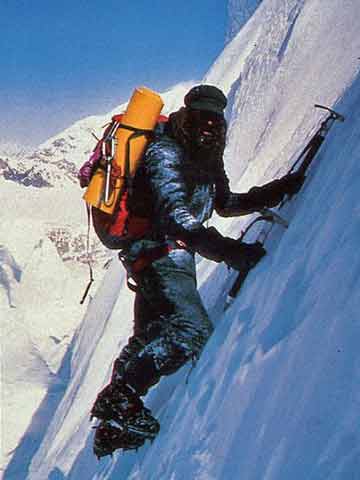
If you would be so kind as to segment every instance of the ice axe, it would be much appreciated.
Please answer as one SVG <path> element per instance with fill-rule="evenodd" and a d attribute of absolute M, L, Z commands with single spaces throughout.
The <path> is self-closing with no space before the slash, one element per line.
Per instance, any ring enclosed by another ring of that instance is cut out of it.
<path fill-rule="evenodd" d="M 317 130 L 308 143 L 304 148 L 295 162 L 291 167 L 288 174 L 292 173 L 296 168 L 296 171 L 304 175 L 315 157 L 328 133 L 336 121 L 345 122 L 345 117 L 329 107 L 315 103 L 314 107 L 325 110 L 330 113 L 322 122 Z M 259 211 L 260 215 L 251 222 L 241 234 L 240 239 L 241 241 L 247 233 L 257 222 L 262 221 L 270 222 L 270 226 L 264 225 L 258 235 L 256 241 L 263 246 L 275 222 L 287 229 L 289 223 L 277 213 L 269 209 L 263 209 Z M 243 270 L 239 272 L 233 285 L 228 294 L 225 305 L 225 310 L 230 305 L 238 293 L 249 272 L 254 266 L 246 266 Z M 286 196 L 279 206 L 278 211 L 288 202 L 291 200 L 292 196 Z"/>
<path fill-rule="evenodd" d="M 288 173 L 292 173 L 299 164 L 300 164 L 297 170 L 300 173 L 304 174 L 307 170 L 331 128 L 336 121 L 345 122 L 345 117 L 337 112 L 325 106 L 319 104 L 315 104 L 314 107 L 328 111 L 329 115 L 324 119 L 320 126 L 311 139 L 300 154 L 298 158 L 295 162 L 290 169 Z"/>

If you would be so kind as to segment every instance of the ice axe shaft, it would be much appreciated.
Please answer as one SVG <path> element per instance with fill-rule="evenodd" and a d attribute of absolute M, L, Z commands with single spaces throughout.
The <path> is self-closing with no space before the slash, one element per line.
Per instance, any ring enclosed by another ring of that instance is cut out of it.
<path fill-rule="evenodd" d="M 292 173 L 299 164 L 300 164 L 299 168 L 296 170 L 300 173 L 305 174 L 312 161 L 316 155 L 322 144 L 326 136 L 335 122 L 336 121 L 345 122 L 345 117 L 337 112 L 328 107 L 316 103 L 313 107 L 322 109 L 328 111 L 329 115 L 323 120 L 318 129 L 301 153 L 297 160 L 295 162 L 290 169 L 288 173 Z"/>

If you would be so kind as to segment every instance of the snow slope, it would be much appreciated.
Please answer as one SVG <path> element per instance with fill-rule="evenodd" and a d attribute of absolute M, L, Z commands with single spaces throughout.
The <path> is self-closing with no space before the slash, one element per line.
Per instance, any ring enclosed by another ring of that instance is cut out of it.
<path fill-rule="evenodd" d="M 266 244 L 268 254 L 249 276 L 238 298 L 224 315 L 223 308 L 226 292 L 235 276 L 223 266 L 204 261 L 199 264 L 199 284 L 216 329 L 195 369 L 185 382 L 189 367 L 164 380 L 149 393 L 146 402 L 160 420 L 162 429 L 154 444 L 143 447 L 138 453 L 117 454 L 98 463 L 91 452 L 92 432 L 87 415 L 97 393 L 109 378 L 112 363 L 130 332 L 133 294 L 126 289 L 123 271 L 116 261 L 112 262 L 63 361 L 59 374 L 62 384 L 49 390 L 4 475 L 4 479 L 57 480 L 82 478 L 116 480 L 176 480 L 186 478 L 209 480 L 244 478 L 248 480 L 349 480 L 360 478 L 360 440 L 358 427 L 360 365 L 358 360 L 360 289 L 359 278 L 360 264 L 357 248 L 359 243 L 360 85 L 358 53 L 360 49 L 359 25 L 360 13 L 356 0 L 335 0 L 325 6 L 320 0 L 263 0 L 251 19 L 226 48 L 205 79 L 222 87 L 229 94 L 229 139 L 226 157 L 234 189 L 242 189 L 284 173 L 306 142 L 323 115 L 312 108 L 314 103 L 333 105 L 346 116 L 346 122 L 335 126 L 310 171 L 304 189 L 281 213 L 291 221 L 289 229 L 274 228 Z M 216 220 L 216 224 L 235 237 L 241 230 L 245 220 Z"/>

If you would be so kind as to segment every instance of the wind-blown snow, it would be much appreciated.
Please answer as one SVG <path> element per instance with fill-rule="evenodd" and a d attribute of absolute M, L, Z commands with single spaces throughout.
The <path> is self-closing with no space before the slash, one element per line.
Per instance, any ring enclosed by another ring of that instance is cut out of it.
<path fill-rule="evenodd" d="M 261 2 L 263 0 L 228 0 L 228 23 L 225 41 L 227 43 L 232 40 L 252 15 Z"/>
<path fill-rule="evenodd" d="M 358 428 L 360 364 L 358 355 L 360 294 L 359 225 L 360 116 L 359 33 L 360 12 L 356 0 L 334 0 L 325 4 L 319 0 L 263 0 L 252 17 L 225 49 L 205 79 L 223 88 L 229 96 L 229 135 L 226 160 L 234 189 L 243 189 L 285 173 L 324 115 L 312 107 L 316 102 L 333 106 L 346 117 L 346 122 L 334 126 L 313 165 L 303 189 L 281 212 L 291 223 L 287 231 L 275 226 L 266 243 L 268 254 L 250 274 L 235 302 L 224 314 L 223 309 L 226 293 L 236 275 L 224 266 L 202 261 L 198 270 L 201 293 L 216 328 L 200 360 L 186 382 L 190 367 L 186 366 L 174 376 L 164 379 L 148 395 L 146 403 L 160 420 L 161 430 L 153 445 L 148 444 L 136 453 L 116 454 L 97 463 L 91 451 L 93 434 L 88 419 L 89 411 L 98 391 L 109 379 L 112 363 L 130 334 L 133 294 L 126 289 L 124 273 L 116 258 L 112 261 L 102 283 L 89 304 L 83 321 L 63 361 L 58 377 L 62 383 L 50 388 L 4 475 L 4 480 L 29 479 L 179 480 L 186 478 L 204 480 L 243 479 L 250 480 L 345 480 L 358 478 L 360 469 L 360 437 Z M 215 224 L 234 237 L 239 235 L 245 220 L 216 219 Z M 39 386 L 44 385 L 44 376 L 50 372 L 38 366 Z"/>

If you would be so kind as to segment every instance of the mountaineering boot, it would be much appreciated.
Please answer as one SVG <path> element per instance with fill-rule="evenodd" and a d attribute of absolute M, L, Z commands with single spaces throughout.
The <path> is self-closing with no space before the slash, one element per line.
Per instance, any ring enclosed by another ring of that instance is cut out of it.
<path fill-rule="evenodd" d="M 145 407 L 142 401 L 134 389 L 130 385 L 122 384 L 110 383 L 99 393 L 91 411 L 91 418 L 96 417 L 102 421 L 96 428 L 94 443 L 94 453 L 99 457 L 110 454 L 119 447 L 125 450 L 137 448 L 142 445 L 146 439 L 153 440 L 159 431 L 160 427 L 159 423 L 151 414 L 150 410 Z"/>
<path fill-rule="evenodd" d="M 135 391 L 128 386 L 114 383 L 110 383 L 99 393 L 93 406 L 91 412 L 91 418 L 95 417 L 102 420 L 113 420 L 121 422 L 139 412 L 143 407 L 143 403 Z"/>
<path fill-rule="evenodd" d="M 145 443 L 145 439 L 138 435 L 122 430 L 117 426 L 108 421 L 103 421 L 96 427 L 95 437 L 94 435 L 93 451 L 99 460 L 102 456 L 111 455 L 117 449 L 130 450 L 139 448 Z"/>
<path fill-rule="evenodd" d="M 148 438 L 152 443 L 160 429 L 160 426 L 156 419 L 151 415 L 150 410 L 144 407 L 142 411 L 129 418 L 127 423 L 121 423 L 111 420 L 106 421 L 102 420 L 100 424 L 96 427 L 93 449 L 95 455 L 99 458 L 113 453 L 116 449 L 129 450 L 136 450 L 144 444 Z"/>

